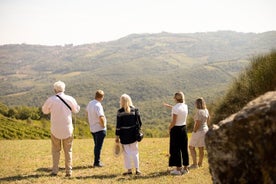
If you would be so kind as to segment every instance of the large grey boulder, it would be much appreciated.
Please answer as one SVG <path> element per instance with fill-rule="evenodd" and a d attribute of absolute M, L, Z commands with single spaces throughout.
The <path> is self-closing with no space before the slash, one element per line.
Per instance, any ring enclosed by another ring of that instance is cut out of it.
<path fill-rule="evenodd" d="M 219 184 L 254 183 L 258 184 L 267 183 L 276 183 L 276 90 L 265 94 L 248 103 L 242 110 L 213 126 L 207 133 L 205 138 L 208 155 L 208 159 L 210 171 L 214 183 Z"/>

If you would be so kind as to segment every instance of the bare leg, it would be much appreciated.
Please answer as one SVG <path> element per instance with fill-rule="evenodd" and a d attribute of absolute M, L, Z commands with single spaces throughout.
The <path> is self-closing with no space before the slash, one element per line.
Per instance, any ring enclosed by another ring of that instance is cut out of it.
<path fill-rule="evenodd" d="M 203 162 L 204 154 L 204 147 L 199 147 L 199 159 L 198 166 L 201 167 Z"/>
<path fill-rule="evenodd" d="M 189 146 L 190 153 L 192 157 L 193 163 L 193 165 L 197 165 L 197 159 L 196 156 L 197 158 L 197 154 L 195 148 L 196 147 L 191 146 Z"/>

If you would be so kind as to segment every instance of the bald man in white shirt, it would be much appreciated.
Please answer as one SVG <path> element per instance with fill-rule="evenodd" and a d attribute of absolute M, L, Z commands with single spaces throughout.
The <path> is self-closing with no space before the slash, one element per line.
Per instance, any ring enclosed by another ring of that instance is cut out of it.
<path fill-rule="evenodd" d="M 51 175 L 56 176 L 58 172 L 59 166 L 60 154 L 61 148 L 62 146 L 64 151 L 65 157 L 65 168 L 67 177 L 71 177 L 72 173 L 72 154 L 73 132 L 72 113 L 79 113 L 80 107 L 74 98 L 64 93 L 65 89 L 65 83 L 61 81 L 54 82 L 54 89 L 55 95 L 48 98 L 42 107 L 43 114 L 51 114 L 51 134 L 52 150 L 53 166 Z"/>

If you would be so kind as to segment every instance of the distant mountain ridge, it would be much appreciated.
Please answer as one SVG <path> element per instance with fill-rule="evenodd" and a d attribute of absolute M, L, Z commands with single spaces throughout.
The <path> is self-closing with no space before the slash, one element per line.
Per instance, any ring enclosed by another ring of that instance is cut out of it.
<path fill-rule="evenodd" d="M 193 104 L 193 100 L 198 96 L 203 96 L 210 102 L 224 93 L 227 86 L 239 72 L 247 66 L 250 57 L 267 52 L 276 47 L 276 31 L 267 32 L 258 34 L 252 33 L 241 33 L 229 31 L 183 34 L 162 33 L 156 34 L 133 34 L 114 41 L 81 45 L 50 46 L 21 44 L 0 46 L 0 101 L 7 105 L 16 105 L 41 106 L 47 97 L 52 94 L 52 83 L 58 80 L 64 80 L 67 85 L 66 92 L 76 98 L 83 108 L 93 96 L 96 89 L 103 89 L 106 93 L 105 108 L 112 122 L 118 105 L 118 100 L 121 94 L 126 93 L 131 95 L 136 105 L 143 109 L 145 118 L 151 123 L 155 123 L 168 116 L 167 110 L 162 109 L 162 101 L 173 103 L 172 96 L 177 90 L 184 90 L 188 104 Z M 190 105 L 191 110 L 194 105 Z"/>
<path fill-rule="evenodd" d="M 184 53 L 191 57 L 202 57 L 209 56 L 208 61 L 213 62 L 225 60 L 242 59 L 246 57 L 254 55 L 257 53 L 267 52 L 268 49 L 275 48 L 276 41 L 274 40 L 276 32 L 274 31 L 256 34 L 257 33 L 241 33 L 230 31 L 219 31 L 217 32 L 195 33 L 172 34 L 164 32 L 157 34 L 133 34 L 115 41 L 114 43 L 117 44 L 117 42 L 121 43 L 125 46 L 131 40 L 128 47 L 134 47 L 141 48 L 141 45 L 145 44 L 149 47 L 157 49 L 164 48 L 163 52 L 167 52 L 171 51 L 179 53 Z M 164 43 L 161 47 L 155 44 L 161 41 Z"/>

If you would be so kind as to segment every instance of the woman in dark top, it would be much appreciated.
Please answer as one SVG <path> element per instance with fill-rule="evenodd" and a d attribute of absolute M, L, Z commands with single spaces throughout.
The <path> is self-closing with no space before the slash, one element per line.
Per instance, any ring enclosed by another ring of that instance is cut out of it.
<path fill-rule="evenodd" d="M 123 94 L 120 98 L 120 108 L 117 113 L 116 132 L 116 143 L 121 143 L 123 147 L 123 151 L 125 167 L 128 171 L 122 174 L 127 175 L 132 174 L 132 162 L 133 160 L 136 171 L 136 175 L 140 175 L 141 173 L 139 169 L 139 158 L 138 143 L 136 139 L 137 122 L 139 123 L 141 128 L 142 123 L 140 118 L 140 114 L 138 110 L 133 106 L 132 101 L 129 95 L 125 94 Z"/>

